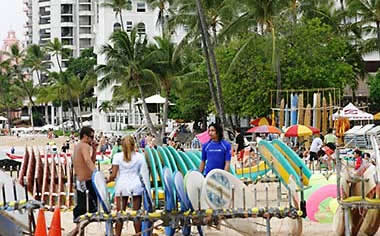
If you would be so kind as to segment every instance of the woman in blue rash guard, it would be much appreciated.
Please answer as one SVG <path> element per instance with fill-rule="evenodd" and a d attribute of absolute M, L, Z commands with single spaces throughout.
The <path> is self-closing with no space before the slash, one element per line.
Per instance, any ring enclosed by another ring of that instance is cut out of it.
<path fill-rule="evenodd" d="M 202 146 L 202 161 L 198 170 L 206 176 L 211 170 L 216 169 L 223 169 L 229 171 L 230 162 L 231 158 L 231 145 L 227 141 L 223 139 L 223 129 L 220 125 L 212 123 L 208 128 L 208 133 L 210 137 L 210 140 Z"/>

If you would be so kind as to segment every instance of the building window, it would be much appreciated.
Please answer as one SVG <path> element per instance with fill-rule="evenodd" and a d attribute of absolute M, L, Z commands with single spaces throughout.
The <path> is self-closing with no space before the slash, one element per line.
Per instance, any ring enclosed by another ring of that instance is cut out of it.
<path fill-rule="evenodd" d="M 132 21 L 127 21 L 126 24 L 126 30 L 127 32 L 131 32 L 133 27 L 133 25 Z"/>
<path fill-rule="evenodd" d="M 113 26 L 113 31 L 121 30 L 122 28 L 120 23 L 115 23 Z"/>
<path fill-rule="evenodd" d="M 73 22 L 73 17 L 71 16 L 61 16 L 61 22 L 64 23 L 71 22 L 69 23 Z"/>
<path fill-rule="evenodd" d="M 145 35 L 146 32 L 145 25 L 144 23 L 139 23 L 137 26 L 137 33 L 140 35 Z"/>
<path fill-rule="evenodd" d="M 144 2 L 138 2 L 137 5 L 137 12 L 145 12 L 146 11 L 145 4 Z"/>

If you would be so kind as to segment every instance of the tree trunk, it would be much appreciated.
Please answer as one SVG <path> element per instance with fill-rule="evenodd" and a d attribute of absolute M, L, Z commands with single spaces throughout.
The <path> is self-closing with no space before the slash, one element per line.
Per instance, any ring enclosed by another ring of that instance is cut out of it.
<path fill-rule="evenodd" d="M 48 109 L 48 104 L 46 103 L 44 104 L 45 116 L 45 124 L 49 124 L 49 120 Z"/>
<path fill-rule="evenodd" d="M 79 113 L 79 124 L 81 125 L 78 125 L 80 129 L 83 125 L 83 121 L 81 115 L 81 108 L 79 96 L 77 98 Z"/>
<path fill-rule="evenodd" d="M 59 57 L 57 52 L 56 57 L 57 62 L 60 72 L 61 73 L 62 73 L 62 69 L 61 65 L 59 61 Z"/>
<path fill-rule="evenodd" d="M 122 31 L 125 32 L 124 23 L 123 22 L 122 11 L 120 11 L 120 19 L 121 23 Z"/>
<path fill-rule="evenodd" d="M 150 129 L 152 134 L 156 136 L 157 136 L 157 132 L 150 117 L 149 112 L 147 105 L 145 101 L 145 97 L 144 92 L 140 83 L 138 82 L 137 81 L 138 90 L 139 88 L 140 95 L 142 102 L 144 113 L 143 111 L 147 124 L 148 128 Z"/>
<path fill-rule="evenodd" d="M 161 133 L 157 141 L 158 141 L 159 144 L 162 144 L 163 136 L 164 138 L 165 134 L 168 118 L 168 112 L 169 102 L 168 98 L 170 93 L 170 90 L 168 90 L 166 91 L 166 95 L 165 102 L 163 108 L 163 115 L 162 124 Z"/>
<path fill-rule="evenodd" d="M 202 35 L 205 39 L 206 44 L 206 48 L 209 52 L 210 60 L 211 58 L 211 63 L 214 69 L 216 82 L 216 91 L 217 99 L 219 103 L 219 116 L 221 120 L 221 123 L 222 127 L 227 126 L 229 126 L 227 122 L 225 117 L 222 90 L 219 71 L 217 64 L 216 59 L 214 52 L 213 46 L 210 41 L 205 20 L 202 6 L 200 0 L 196 0 L 196 3 L 199 17 L 201 24 L 202 31 Z"/>
<path fill-rule="evenodd" d="M 33 109 L 33 107 L 31 103 L 29 103 L 29 110 L 30 118 L 32 129 L 33 130 L 34 130 L 34 126 L 33 113 L 32 107 Z"/>
<path fill-rule="evenodd" d="M 379 55 L 380 55 L 380 21 L 376 21 L 377 36 L 377 47 Z"/>
<path fill-rule="evenodd" d="M 72 115 L 73 127 L 75 131 L 76 127 L 76 120 L 75 118 L 76 114 L 74 108 L 73 103 L 71 99 L 69 99 L 69 102 Z"/>
<path fill-rule="evenodd" d="M 59 116 L 60 122 L 60 124 L 62 128 L 62 130 L 64 130 L 63 121 L 63 103 L 62 100 L 60 106 L 59 110 L 59 114 L 60 118 Z"/>

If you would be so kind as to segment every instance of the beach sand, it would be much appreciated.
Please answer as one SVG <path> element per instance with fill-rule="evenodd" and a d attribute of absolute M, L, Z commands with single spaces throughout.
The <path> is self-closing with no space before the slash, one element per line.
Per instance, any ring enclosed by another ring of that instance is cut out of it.
<path fill-rule="evenodd" d="M 57 144 L 58 148 L 66 141 L 67 137 L 62 137 L 51 140 L 44 136 L 38 136 L 33 138 L 29 137 L 18 137 L 0 136 L 0 150 L 10 150 L 11 146 L 15 146 L 18 152 L 22 152 L 26 145 L 30 147 L 38 147 L 36 146 L 44 147 L 48 142 L 53 141 Z M 305 219 L 303 221 L 303 235 L 309 235 L 322 234 L 326 236 L 335 234 L 332 231 L 331 224 L 321 224 Z M 283 219 L 271 218 L 271 235 L 288 235 L 290 219 Z M 71 211 L 62 211 L 61 216 L 61 226 L 63 229 L 63 235 L 67 235 L 75 226 L 73 222 Z M 215 236 L 222 235 L 240 235 L 240 234 L 222 225 L 220 230 L 208 227 L 204 227 L 205 231 L 205 235 Z M 86 235 L 104 235 L 105 229 L 104 223 L 92 223 L 86 227 Z M 277 184 L 273 183 L 268 185 L 269 189 L 268 193 L 269 199 L 269 206 L 277 206 L 276 195 L 277 197 Z M 265 206 L 265 184 L 260 184 L 256 185 L 258 193 L 258 206 Z M 265 227 L 266 221 L 263 219 L 258 219 L 254 220 L 261 225 L 257 225 L 257 230 L 258 232 L 253 235 L 265 235 Z M 133 223 L 129 222 L 128 224 L 124 224 L 123 235 L 130 235 L 134 233 Z M 50 225 L 52 214 L 52 212 L 46 212 L 47 225 Z M 158 235 L 164 235 L 164 231 L 162 227 L 161 229 L 153 231 Z M 107 175 L 109 171 L 105 171 L 111 166 L 102 166 L 102 171 Z M 281 206 L 286 206 L 288 200 L 284 199 L 281 202 Z M 192 227 L 192 235 L 197 235 L 196 227 Z M 35 216 L 36 218 L 39 212 L 35 211 Z M 181 235 L 180 231 L 175 235 Z M 281 192 L 285 192 L 284 188 Z"/>

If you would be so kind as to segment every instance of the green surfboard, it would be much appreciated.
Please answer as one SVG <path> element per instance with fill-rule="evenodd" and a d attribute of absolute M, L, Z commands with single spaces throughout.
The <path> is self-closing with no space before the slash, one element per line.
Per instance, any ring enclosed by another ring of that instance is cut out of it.
<path fill-rule="evenodd" d="M 169 162 L 170 162 L 173 169 L 173 171 L 178 171 L 178 168 L 175 161 L 173 156 L 169 150 L 168 151 L 167 147 L 162 147 L 162 148 L 164 151 L 169 160 Z"/>
<path fill-rule="evenodd" d="M 172 147 L 170 147 L 170 146 L 166 148 L 170 151 L 174 158 L 179 168 L 183 175 L 186 175 L 187 171 L 188 173 L 188 169 L 185 164 L 185 163 L 179 155 L 177 151 Z"/>
<path fill-rule="evenodd" d="M 155 162 L 155 160 L 150 149 L 151 148 L 145 148 L 145 154 L 146 154 L 148 158 L 148 162 L 150 166 L 151 175 L 153 183 L 155 194 L 154 193 L 155 199 L 156 206 L 158 206 L 159 200 L 159 196 L 158 179 L 157 170 Z"/>
<path fill-rule="evenodd" d="M 171 164 L 168 157 L 167 156 L 165 152 L 161 146 L 157 146 L 159 147 L 157 149 L 159 154 L 163 161 L 164 166 L 168 167 L 170 170 L 170 171 L 174 172 Z"/>
<path fill-rule="evenodd" d="M 187 166 L 188 169 L 191 170 L 195 170 L 197 169 L 195 165 L 191 159 L 187 154 L 181 151 L 178 151 L 178 153 L 182 158 Z"/>
<path fill-rule="evenodd" d="M 162 164 L 160 158 L 156 149 L 152 148 L 150 149 L 152 153 L 154 158 L 155 158 L 156 167 L 158 171 L 159 176 L 161 181 L 162 186 L 164 187 L 163 174 Z"/>
<path fill-rule="evenodd" d="M 201 162 L 199 158 L 192 152 L 186 152 L 186 153 L 191 159 L 197 168 L 199 168 Z"/>

